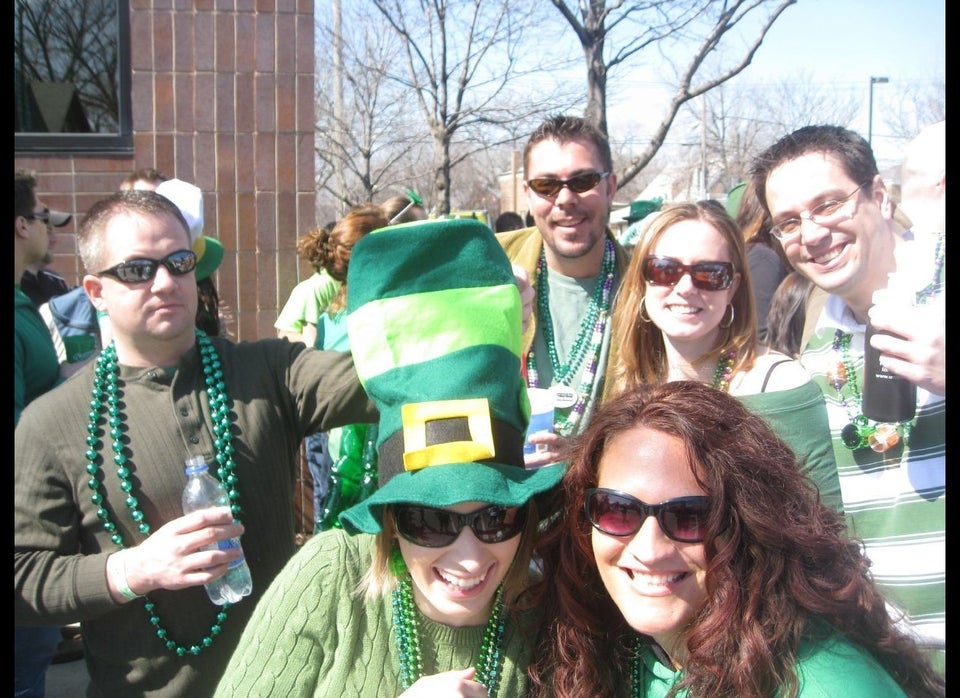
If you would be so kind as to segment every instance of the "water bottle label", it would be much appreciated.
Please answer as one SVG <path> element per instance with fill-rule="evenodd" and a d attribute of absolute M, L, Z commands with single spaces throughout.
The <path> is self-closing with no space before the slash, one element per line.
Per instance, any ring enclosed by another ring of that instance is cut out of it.
<path fill-rule="evenodd" d="M 219 550 L 228 551 L 234 549 L 239 549 L 241 546 L 238 539 L 229 539 L 216 542 Z M 240 557 L 230 563 L 228 569 L 233 569 L 244 564 L 246 558 L 242 555 Z"/>
<path fill-rule="evenodd" d="M 233 549 L 240 548 L 239 540 L 235 539 L 228 539 L 224 540 L 217 541 L 217 548 L 224 551 L 229 551 Z"/>

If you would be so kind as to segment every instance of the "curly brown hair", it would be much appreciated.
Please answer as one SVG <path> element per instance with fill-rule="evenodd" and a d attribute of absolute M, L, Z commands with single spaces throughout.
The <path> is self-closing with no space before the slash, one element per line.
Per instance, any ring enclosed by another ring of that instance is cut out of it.
<path fill-rule="evenodd" d="M 606 447 L 618 435 L 641 427 L 672 435 L 683 442 L 698 483 L 716 505 L 709 516 L 703 545 L 708 562 L 705 581 L 709 600 L 693 620 L 687 636 L 688 659 L 677 687 L 695 698 L 797 696 L 798 680 L 795 668 L 801 641 L 837 631 L 874 657 L 909 696 L 944 696 L 944 681 L 924 658 L 911 636 L 898 631 L 873 580 L 860 541 L 848 536 L 843 516 L 820 502 L 818 493 L 799 469 L 793 454 L 761 418 L 750 413 L 736 398 L 695 381 L 677 381 L 656 387 L 641 386 L 601 405 L 584 433 L 573 441 L 567 472 L 562 482 L 563 512 L 540 544 L 545 581 L 539 589 L 541 605 L 552 615 L 543 626 L 530 672 L 533 698 L 596 698 L 627 694 L 634 643 L 655 641 L 632 630 L 606 591 L 594 561 L 590 524 L 583 512 L 586 489 L 598 485 L 598 467 Z"/>
<path fill-rule="evenodd" d="M 330 228 L 324 227 L 313 229 L 299 240 L 297 246 L 298 255 L 312 266 L 318 272 L 325 270 L 333 278 L 341 282 L 340 288 L 328 307 L 327 311 L 331 316 L 346 308 L 346 285 L 347 272 L 353 246 L 367 233 L 387 225 L 387 221 L 382 207 L 374 204 L 362 204 L 353 208 Z"/>

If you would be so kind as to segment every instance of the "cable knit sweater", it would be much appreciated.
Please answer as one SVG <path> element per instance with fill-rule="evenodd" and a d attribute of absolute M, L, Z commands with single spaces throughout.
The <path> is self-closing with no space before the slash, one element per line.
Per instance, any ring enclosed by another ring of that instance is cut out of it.
<path fill-rule="evenodd" d="M 338 528 L 313 536 L 274 580 L 255 610 L 216 691 L 217 698 L 255 696 L 373 698 L 392 698 L 403 693 L 399 683 L 399 658 L 393 636 L 391 595 L 369 603 L 355 593 L 357 584 L 370 565 L 374 535 L 350 536 Z M 475 666 L 485 627 L 449 627 L 419 615 L 418 620 L 424 675 Z M 525 613 L 507 620 L 502 651 L 504 657 L 498 695 L 507 698 L 524 695 L 525 677 L 535 631 L 535 615 Z M 518 630 L 518 619 L 526 631 Z"/>

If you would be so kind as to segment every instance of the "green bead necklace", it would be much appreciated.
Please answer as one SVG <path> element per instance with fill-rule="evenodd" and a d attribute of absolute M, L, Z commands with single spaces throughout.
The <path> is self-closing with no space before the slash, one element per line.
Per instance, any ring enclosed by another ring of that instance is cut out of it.
<path fill-rule="evenodd" d="M 392 594 L 394 634 L 400 657 L 400 679 L 403 690 L 409 689 L 422 675 L 423 671 L 417 620 L 418 615 L 413 598 L 411 577 L 407 573 L 398 583 Z M 503 662 L 502 644 L 505 627 L 505 605 L 503 601 L 503 583 L 496 590 L 492 612 L 484 633 L 476 666 L 475 680 L 486 687 L 489 698 L 496 698 Z"/>
<path fill-rule="evenodd" d="M 97 509 L 97 515 L 101 520 L 113 543 L 121 549 L 125 548 L 122 536 L 104 503 L 101 487 L 99 452 L 102 448 L 101 414 L 106 412 L 114 462 L 121 489 L 126 495 L 124 502 L 139 532 L 145 536 L 149 535 L 151 529 L 132 491 L 127 452 L 122 440 L 124 419 L 118 405 L 123 395 L 119 387 L 120 374 L 115 342 L 111 342 L 101 353 L 96 362 L 86 439 L 86 471 L 90 476 L 87 485 L 92 492 L 91 499 Z M 234 517 L 239 520 L 240 509 L 236 477 L 234 473 L 232 421 L 230 417 L 230 400 L 226 394 L 220 360 L 209 338 L 197 329 L 196 334 L 204 372 L 208 404 L 212 418 L 218 477 L 227 489 Z M 181 657 L 187 654 L 198 655 L 203 649 L 211 646 L 215 637 L 221 632 L 230 604 L 223 604 L 209 633 L 196 644 L 182 645 L 170 638 L 155 611 L 155 604 L 147 597 L 144 605 L 158 636 L 168 650 Z"/>
<path fill-rule="evenodd" d="M 733 373 L 733 367 L 736 356 L 736 351 L 733 350 L 721 356 L 715 369 L 711 386 L 724 392 L 729 392 L 730 379 Z"/>

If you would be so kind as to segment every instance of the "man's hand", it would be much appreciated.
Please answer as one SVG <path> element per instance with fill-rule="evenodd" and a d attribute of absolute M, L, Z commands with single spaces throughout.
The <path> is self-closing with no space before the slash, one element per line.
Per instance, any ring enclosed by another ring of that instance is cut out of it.
<path fill-rule="evenodd" d="M 208 583 L 223 575 L 231 562 L 243 553 L 237 549 L 202 549 L 220 541 L 241 536 L 245 528 L 234 521 L 229 507 L 213 507 L 182 516 L 163 525 L 140 544 L 122 551 L 127 584 L 133 592 L 142 595 L 156 589 L 180 589 Z"/>
<path fill-rule="evenodd" d="M 908 380 L 933 394 L 945 397 L 945 315 L 942 301 L 910 308 L 907 313 L 898 308 L 883 307 L 880 303 L 874 306 L 869 311 L 870 320 L 877 332 L 892 333 L 900 337 L 887 334 L 873 335 L 871 345 L 881 353 L 880 362 L 891 372 Z"/>

